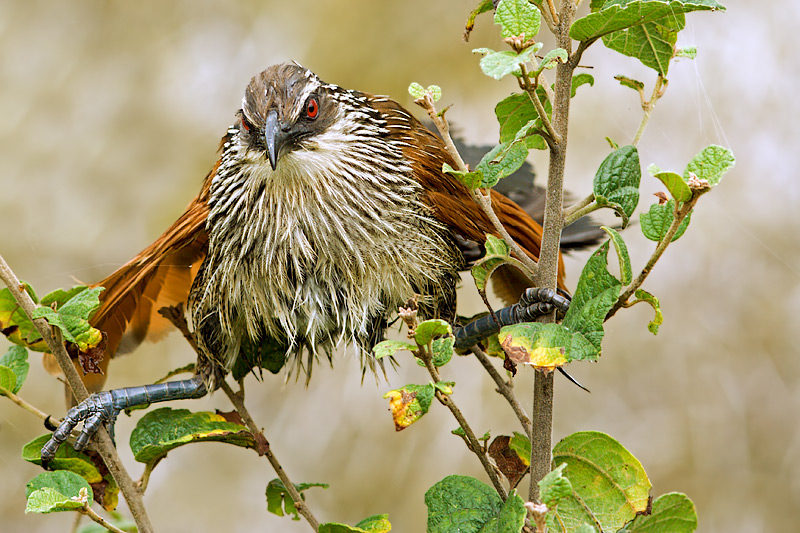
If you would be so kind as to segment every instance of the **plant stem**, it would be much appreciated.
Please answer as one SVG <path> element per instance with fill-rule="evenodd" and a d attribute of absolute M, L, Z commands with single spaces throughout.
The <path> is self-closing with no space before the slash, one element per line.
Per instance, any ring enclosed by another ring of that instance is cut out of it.
<path fill-rule="evenodd" d="M 319 527 L 319 523 L 307 506 L 300 493 L 290 479 L 272 451 L 269 443 L 261 430 L 256 424 L 246 407 L 243 400 L 243 390 L 237 393 L 235 393 L 225 380 L 221 380 L 220 387 L 228 397 L 247 426 L 256 438 L 259 445 L 258 453 L 265 456 L 280 479 L 282 481 L 294 503 L 295 508 L 307 521 L 314 531 L 318 531 Z"/>
<path fill-rule="evenodd" d="M 564 227 L 568 226 L 584 216 L 600 208 L 595 202 L 594 204 L 595 198 L 592 192 L 588 197 L 567 208 L 565 208 L 563 213 L 564 219 Z"/>
<path fill-rule="evenodd" d="M 491 192 L 483 193 L 479 188 L 473 191 L 473 199 L 482 209 L 492 223 L 495 229 L 500 235 L 503 240 L 508 244 L 510 249 L 529 271 L 529 276 L 535 276 L 539 266 L 531 258 L 513 239 L 510 235 L 497 216 L 492 206 L 491 197 Z"/>
<path fill-rule="evenodd" d="M 114 533 L 126 533 L 121 529 L 112 524 L 96 513 L 88 504 L 84 504 L 83 508 L 78 510 L 80 513 L 85 515 L 98 524 L 110 531 Z"/>
<path fill-rule="evenodd" d="M 536 286 L 554 288 L 557 284 L 561 232 L 564 226 L 563 205 L 563 191 L 567 144 L 569 111 L 573 71 L 575 67 L 572 61 L 557 64 L 554 94 L 552 124 L 560 142 L 549 145 L 550 155 L 543 227 L 542 245 Z M 537 371 L 535 375 L 532 419 L 531 466 L 530 501 L 537 501 L 539 496 L 538 482 L 551 470 L 552 429 L 554 392 L 553 373 L 545 373 Z M 566 50 L 568 55 L 572 53 L 572 42 L 569 36 L 569 30 L 576 10 L 573 0 L 561 0 L 560 17 L 555 34 L 557 46 Z M 555 322 L 555 312 L 541 318 L 542 322 Z"/>
<path fill-rule="evenodd" d="M 532 84 L 525 65 L 521 63 L 520 67 L 522 75 L 520 79 L 523 86 L 538 114 L 547 133 L 550 138 L 551 144 L 557 144 L 561 142 L 561 137 L 555 129 L 535 91 L 536 85 L 538 85 L 538 77 L 534 80 Z"/>
<path fill-rule="evenodd" d="M 497 386 L 497 392 L 503 396 L 508 402 L 516 415 L 529 439 L 532 437 L 531 428 L 531 420 L 520 404 L 515 395 L 511 381 L 506 382 L 501 375 L 492 364 L 488 356 L 479 346 L 475 345 L 469 349 L 473 353 L 495 382 Z"/>
<path fill-rule="evenodd" d="M 0 387 L 0 395 L 6 396 L 9 400 L 43 420 L 47 419 L 50 416 L 33 405 L 27 402 L 9 390 Z M 55 420 L 50 417 L 52 423 L 58 425 L 61 420 Z"/>
<path fill-rule="evenodd" d="M 125 498 L 140 533 L 149 533 L 154 531 L 142 499 L 142 495 L 125 469 L 119 457 L 106 428 L 101 425 L 93 438 L 93 443 L 118 485 Z M 58 329 L 52 329 L 43 318 L 32 321 L 58 362 L 77 401 L 81 401 L 87 398 L 89 394 L 67 352 Z M 0 254 L 0 277 L 12 294 L 30 320 L 36 305 Z"/>
<path fill-rule="evenodd" d="M 316 532 L 319 528 L 319 523 L 307 506 L 296 486 L 290 479 L 272 451 L 270 445 L 263 432 L 257 425 L 244 404 L 244 391 L 235 392 L 223 378 L 220 382 L 220 387 L 229 399 L 249 430 L 254 436 L 258 445 L 257 452 L 261 455 L 265 456 L 283 484 L 292 499 L 297 510 Z M 196 342 L 193 334 L 190 330 L 183 311 L 183 303 L 176 306 L 162 308 L 158 312 L 172 323 L 181 333 L 193 349 L 199 354 Z"/>
<path fill-rule="evenodd" d="M 463 414 L 449 395 L 444 394 L 440 390 L 436 389 L 435 396 L 440 403 L 449 409 L 465 433 L 467 446 L 478 458 L 491 481 L 503 501 L 507 499 L 507 492 L 504 487 L 496 469 L 490 462 L 485 452 Z M 441 381 L 438 371 L 433 364 L 430 352 L 424 347 L 420 347 L 418 351 L 419 357 L 423 362 L 435 384 Z"/>
<path fill-rule="evenodd" d="M 531 276 L 535 275 L 537 268 L 536 264 L 511 237 L 493 210 L 491 200 L 491 193 L 483 194 L 478 188 L 472 191 L 472 196 L 477 205 L 481 208 L 490 220 L 495 229 L 516 256 L 530 271 Z M 447 149 L 457 166 L 457 170 L 464 171 L 469 171 L 451 138 L 449 131 L 449 125 L 443 116 L 437 113 L 432 99 L 428 93 L 424 97 L 414 100 L 416 104 L 424 108 L 436 127 Z"/>
<path fill-rule="evenodd" d="M 666 79 L 659 73 L 649 102 L 642 99 L 641 105 L 644 112 L 640 125 L 633 139 L 632 143 L 635 147 L 641 139 L 651 116 L 653 110 L 659 98 L 663 95 L 668 83 Z"/>
<path fill-rule="evenodd" d="M 659 243 L 645 266 L 636 278 L 621 294 L 614 305 L 606 316 L 606 320 L 612 317 L 619 309 L 628 305 L 628 300 L 643 283 L 672 240 L 683 221 L 693 208 L 696 203 L 699 196 L 695 195 L 692 199 L 684 203 L 677 211 L 674 215 L 672 223 L 664 237 Z"/>

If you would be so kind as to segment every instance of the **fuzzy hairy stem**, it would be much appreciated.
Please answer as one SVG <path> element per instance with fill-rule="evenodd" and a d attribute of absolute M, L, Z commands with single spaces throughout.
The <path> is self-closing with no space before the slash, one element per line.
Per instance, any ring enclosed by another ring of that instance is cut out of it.
<path fill-rule="evenodd" d="M 536 286 L 555 288 L 557 283 L 561 231 L 564 227 L 563 204 L 563 195 L 572 77 L 575 66 L 569 61 L 557 64 L 554 94 L 552 124 L 561 142 L 551 144 L 543 228 L 542 246 Z M 532 502 L 538 500 L 539 494 L 538 482 L 551 470 L 552 433 L 554 384 L 553 373 L 537 372 L 534 381 L 534 397 L 532 417 L 531 478 L 529 498 Z M 560 18 L 555 31 L 556 45 L 571 54 L 572 46 L 569 31 L 576 9 L 573 0 L 562 0 L 560 7 Z M 541 318 L 543 322 L 555 322 L 555 312 Z"/>
<path fill-rule="evenodd" d="M 142 495 L 126 470 L 105 427 L 101 426 L 93 438 L 94 446 L 117 483 L 127 502 L 140 533 L 151 533 L 153 528 L 142 499 Z M 43 318 L 32 321 L 56 359 L 64 374 L 75 398 L 79 402 L 87 398 L 89 394 L 67 352 L 59 330 L 51 327 Z M 30 320 L 36 306 L 4 259 L 0 255 L 0 277 Z"/>

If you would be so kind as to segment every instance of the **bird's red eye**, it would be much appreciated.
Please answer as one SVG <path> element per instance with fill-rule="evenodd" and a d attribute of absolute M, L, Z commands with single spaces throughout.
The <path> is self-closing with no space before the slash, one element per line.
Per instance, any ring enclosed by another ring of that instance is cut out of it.
<path fill-rule="evenodd" d="M 306 113 L 307 117 L 311 119 L 315 119 L 318 115 L 319 111 L 319 105 L 316 99 L 312 97 L 308 101 L 306 105 Z"/>

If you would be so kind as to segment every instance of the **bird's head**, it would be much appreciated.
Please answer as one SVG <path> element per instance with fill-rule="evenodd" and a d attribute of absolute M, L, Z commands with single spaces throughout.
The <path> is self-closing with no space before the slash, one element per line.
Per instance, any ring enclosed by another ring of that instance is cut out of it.
<path fill-rule="evenodd" d="M 246 90 L 240 113 L 240 139 L 247 149 L 259 152 L 267 158 L 274 171 L 282 157 L 296 150 L 314 149 L 314 138 L 327 131 L 341 115 L 341 104 L 334 96 L 336 87 L 323 83 L 313 72 L 295 64 L 279 64 L 271 67 L 253 77 Z"/>

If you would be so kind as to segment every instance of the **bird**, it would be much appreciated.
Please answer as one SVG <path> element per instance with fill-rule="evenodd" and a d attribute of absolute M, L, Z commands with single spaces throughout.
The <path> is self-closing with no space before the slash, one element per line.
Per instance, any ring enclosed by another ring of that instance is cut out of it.
<path fill-rule="evenodd" d="M 158 339 L 172 326 L 158 309 L 183 303 L 197 345 L 198 359 L 192 379 L 101 392 L 103 377 L 92 376 L 95 394 L 72 408 L 41 452 L 45 466 L 80 421 L 85 425 L 74 446 L 82 449 L 100 424 L 113 424 L 117 412 L 134 405 L 174 399 L 201 397 L 214 390 L 241 358 L 269 350 L 281 354 L 284 363 L 309 373 L 315 359 L 341 345 L 353 346 L 365 368 L 376 369 L 372 349 L 381 339 L 399 307 L 416 297 L 420 319 L 440 318 L 453 324 L 457 347 L 465 348 L 498 331 L 501 325 L 535 319 L 538 314 L 568 307 L 568 299 L 553 290 L 532 288 L 529 278 L 510 269 L 494 283 L 508 306 L 485 318 L 462 326 L 456 317 L 456 290 L 460 277 L 488 236 L 497 234 L 488 216 L 473 201 L 470 190 L 442 170 L 444 164 L 456 165 L 441 139 L 393 99 L 329 84 L 296 62 L 269 66 L 250 80 L 235 119 L 220 142 L 220 156 L 184 213 L 153 243 L 95 286 L 102 286 L 101 303 L 90 322 L 105 334 L 107 355 L 130 351 L 145 339 Z M 490 191 L 492 206 L 510 235 L 534 261 L 539 257 L 543 228 L 521 206 L 495 190 Z M 559 258 L 558 288 L 565 292 L 563 259 Z M 109 356 L 99 364 L 105 372 Z"/>

